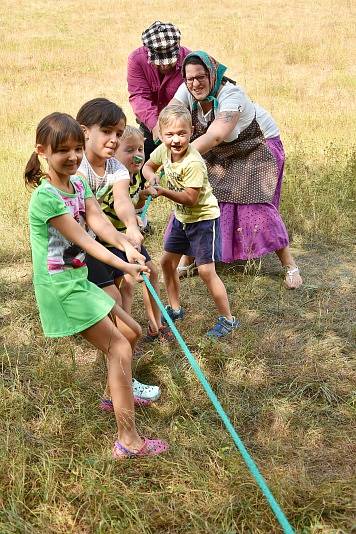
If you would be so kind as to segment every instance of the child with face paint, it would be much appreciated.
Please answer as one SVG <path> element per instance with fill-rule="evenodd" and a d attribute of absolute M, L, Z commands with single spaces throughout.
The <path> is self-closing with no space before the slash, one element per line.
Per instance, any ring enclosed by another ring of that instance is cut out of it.
<path fill-rule="evenodd" d="M 134 127 L 127 125 L 120 139 L 120 142 L 115 154 L 117 158 L 127 169 L 130 175 L 129 195 L 134 206 L 140 223 L 144 226 L 145 221 L 141 221 L 139 214 L 142 210 L 148 195 L 147 189 L 141 190 L 141 178 L 140 171 L 144 162 L 144 137 L 141 131 Z M 143 293 L 145 308 L 148 321 L 148 329 L 147 334 L 144 339 L 146 341 L 154 341 L 157 339 L 169 341 L 173 339 L 171 332 L 167 326 L 162 325 L 160 312 L 155 302 L 144 285 Z M 130 280 L 130 277 L 124 275 L 120 290 L 122 298 L 123 307 L 129 314 L 131 311 L 135 282 Z M 145 262 L 151 271 L 150 280 L 156 291 L 159 295 L 158 273 L 157 266 L 150 260 Z M 125 224 L 121 221 L 113 221 L 118 230 L 125 231 Z"/>
<path fill-rule="evenodd" d="M 149 224 L 146 216 L 141 220 L 141 214 L 148 195 L 146 191 L 142 189 L 142 180 L 140 171 L 143 165 L 145 157 L 144 152 L 144 143 L 145 139 L 141 130 L 133 126 L 127 125 L 120 140 L 120 143 L 115 154 L 117 158 L 126 168 L 130 175 L 130 179 L 129 194 L 138 216 L 138 224 L 142 233 L 149 233 L 146 229 Z"/>

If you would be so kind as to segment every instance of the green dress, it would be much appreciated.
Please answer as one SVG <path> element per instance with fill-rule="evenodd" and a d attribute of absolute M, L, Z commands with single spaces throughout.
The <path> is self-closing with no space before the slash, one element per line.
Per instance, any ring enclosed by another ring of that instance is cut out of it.
<path fill-rule="evenodd" d="M 70 242 L 57 230 L 51 224 L 51 218 L 65 214 L 70 214 L 84 229 L 90 233 L 86 225 L 85 216 L 85 200 L 93 196 L 91 191 L 85 180 L 77 176 L 72 176 L 70 180 L 76 193 L 70 194 L 56 188 L 44 179 L 32 194 L 29 209 L 30 232 L 33 266 L 33 282 L 42 325 L 45 336 L 50 337 L 61 337 L 76 334 L 94 325 L 106 316 L 114 306 L 115 302 L 109 295 L 92 283 L 87 280 L 87 268 L 85 262 L 85 253 L 76 245 Z"/>

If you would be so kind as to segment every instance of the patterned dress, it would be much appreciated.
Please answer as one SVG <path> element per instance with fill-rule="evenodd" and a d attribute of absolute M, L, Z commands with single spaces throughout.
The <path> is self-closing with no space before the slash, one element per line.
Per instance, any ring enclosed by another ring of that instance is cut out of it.
<path fill-rule="evenodd" d="M 221 144 L 204 155 L 208 170 L 209 179 L 215 195 L 218 199 L 221 212 L 220 225 L 222 248 L 222 261 L 228 263 L 238 260 L 246 260 L 256 258 L 283 248 L 289 244 L 288 233 L 278 210 L 283 176 L 284 162 L 283 146 L 279 137 L 265 140 L 255 118 L 235 141 Z M 196 111 L 192 112 L 194 131 L 193 140 L 206 132 L 211 122 L 204 126 L 199 122 Z"/>

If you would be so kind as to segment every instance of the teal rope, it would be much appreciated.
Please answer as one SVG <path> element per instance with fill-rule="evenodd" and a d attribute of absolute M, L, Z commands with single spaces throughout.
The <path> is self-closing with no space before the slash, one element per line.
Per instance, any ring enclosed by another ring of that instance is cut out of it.
<path fill-rule="evenodd" d="M 140 215 L 141 219 L 145 219 L 144 218 L 146 215 L 149 208 L 150 204 L 152 200 L 152 196 L 150 194 L 147 198 L 142 211 Z"/>
<path fill-rule="evenodd" d="M 285 534 L 295 534 L 284 513 L 275 499 L 257 466 L 251 457 L 227 415 L 194 357 L 165 309 L 156 292 L 146 275 L 142 273 L 143 280 L 158 306 L 162 314 L 174 335 L 203 387 L 221 419 L 231 436 L 237 448 L 240 452 L 244 461 L 268 502 Z"/>

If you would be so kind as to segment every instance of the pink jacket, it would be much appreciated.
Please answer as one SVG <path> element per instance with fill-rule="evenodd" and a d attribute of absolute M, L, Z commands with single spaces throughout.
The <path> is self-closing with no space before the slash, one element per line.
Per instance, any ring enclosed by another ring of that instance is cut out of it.
<path fill-rule="evenodd" d="M 142 46 L 131 53 L 128 59 L 128 67 L 127 78 L 130 104 L 137 118 L 141 122 L 151 131 L 156 124 L 159 113 L 169 102 L 173 97 L 176 91 L 183 81 L 181 74 L 181 69 L 183 60 L 190 50 L 184 47 L 180 47 L 179 57 L 176 65 L 173 70 L 166 74 L 162 80 L 157 68 L 148 62 L 148 53 L 145 47 Z"/>

